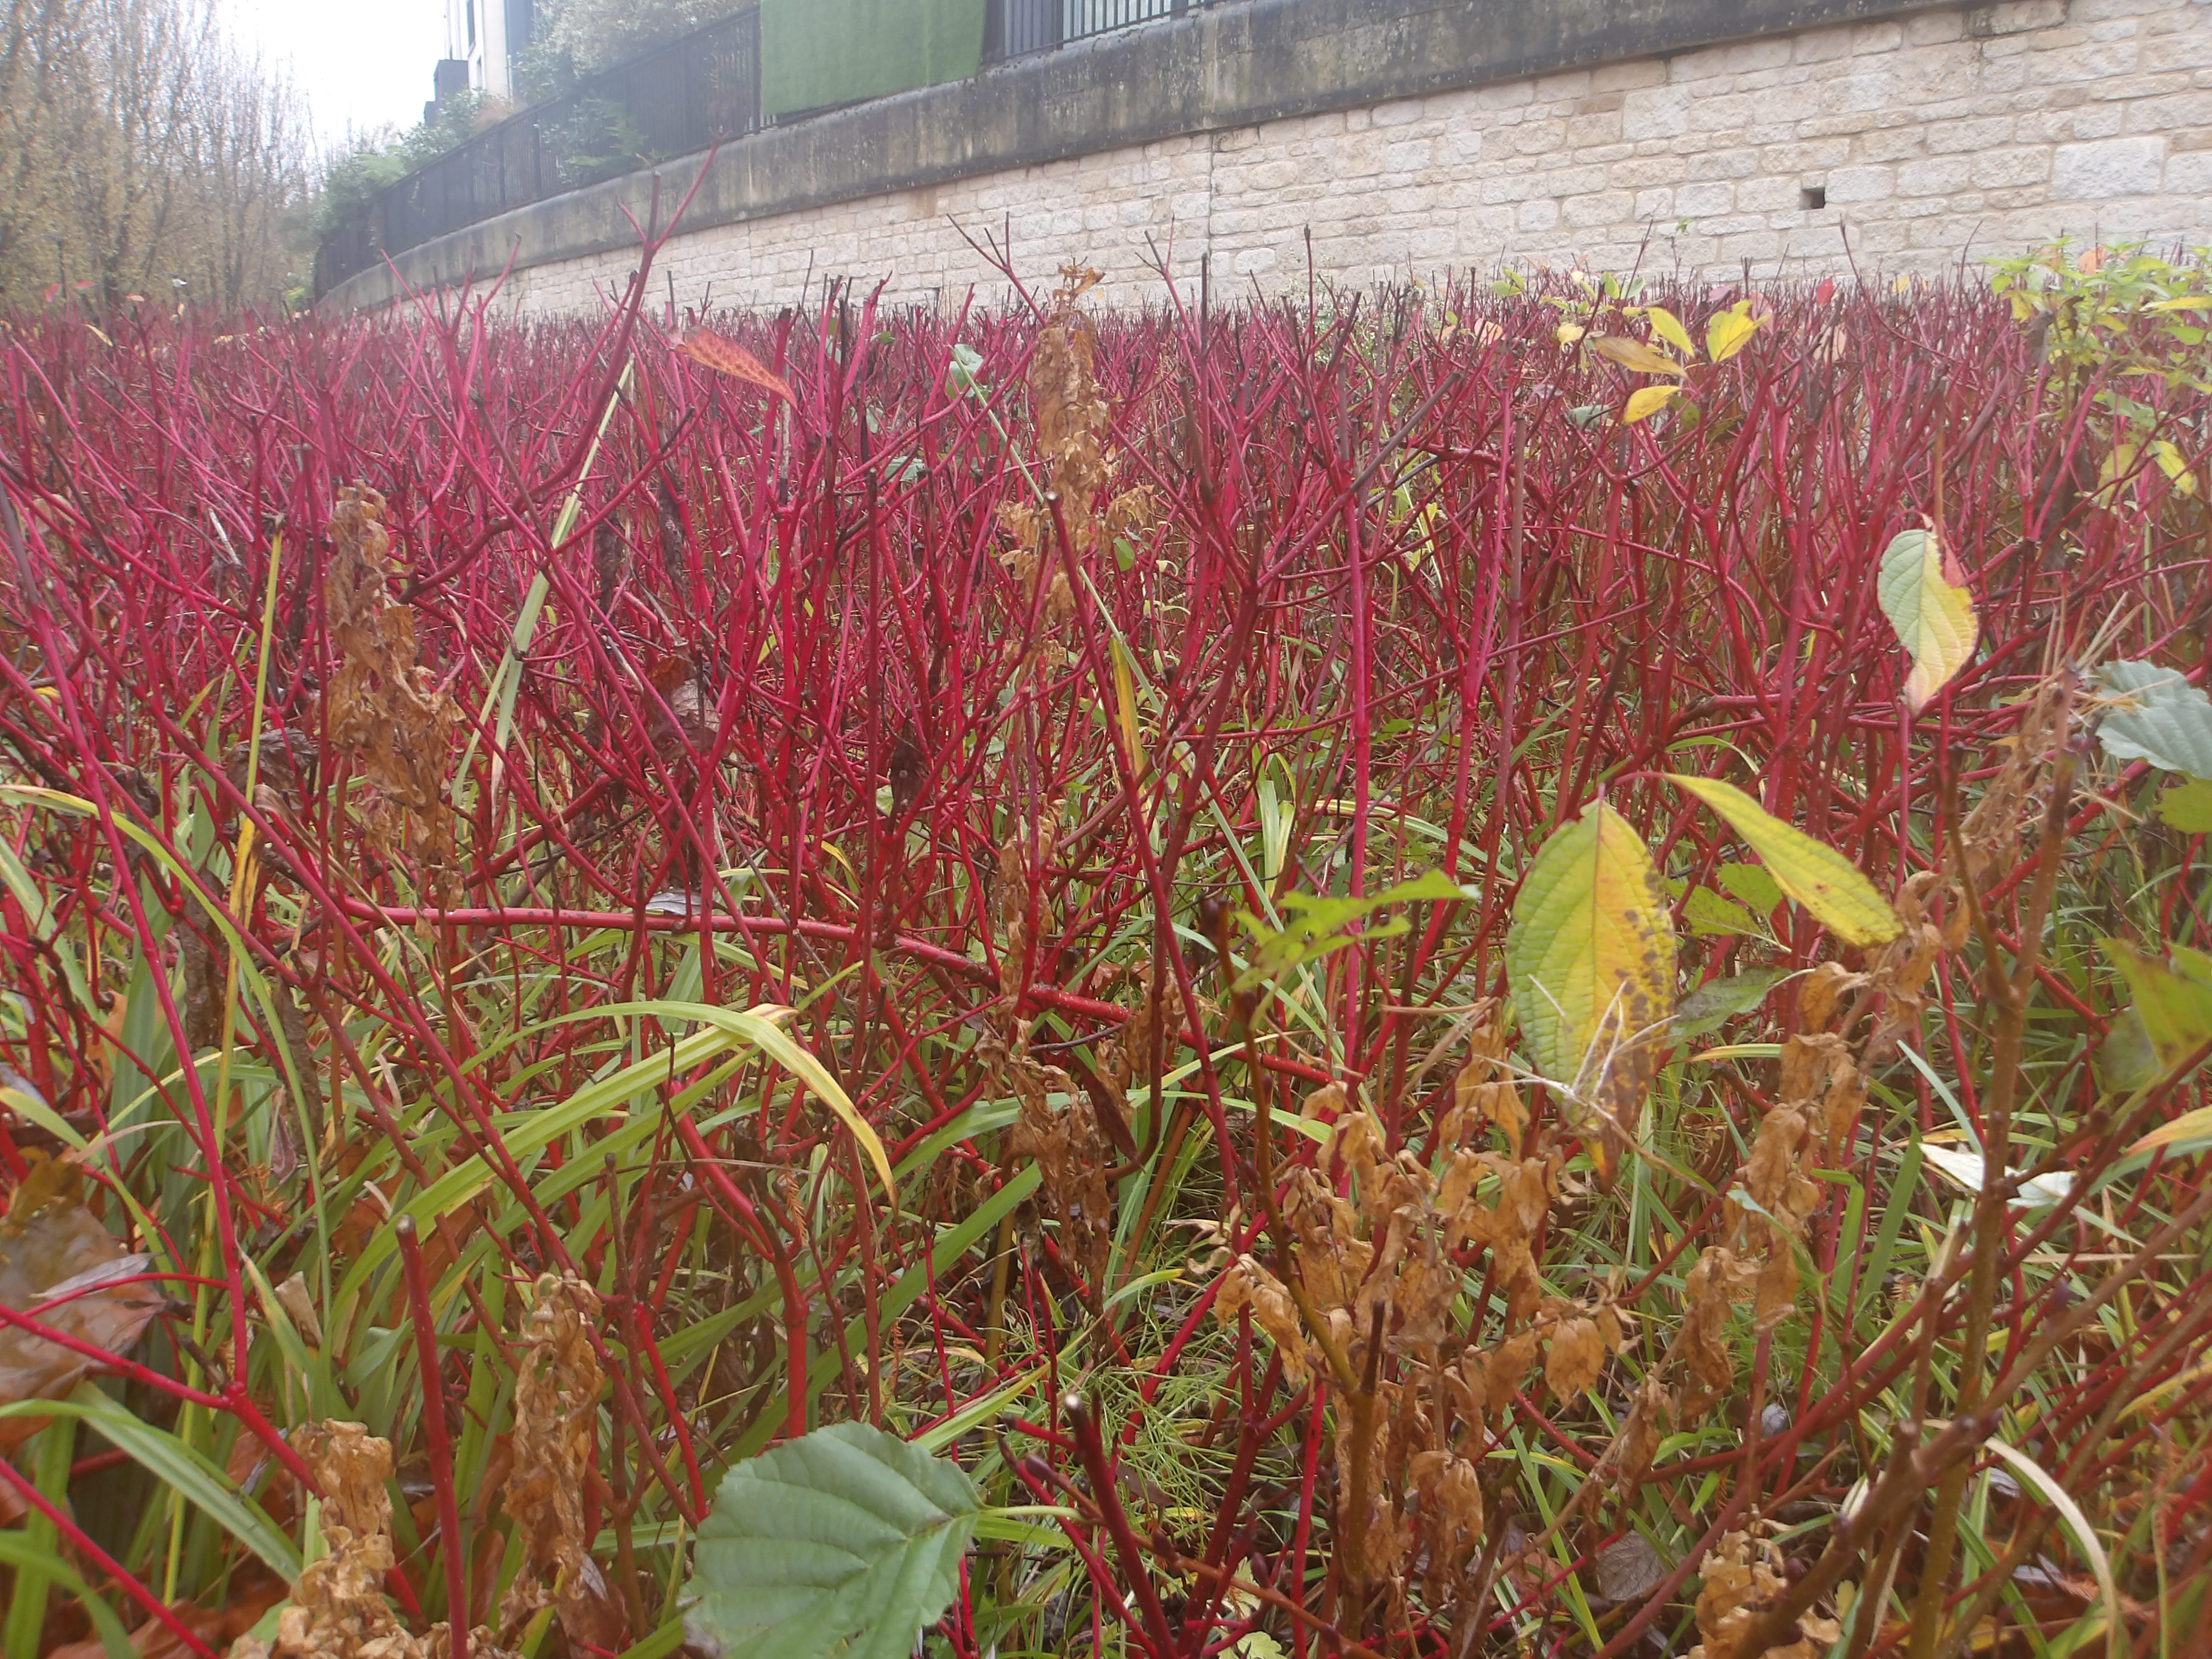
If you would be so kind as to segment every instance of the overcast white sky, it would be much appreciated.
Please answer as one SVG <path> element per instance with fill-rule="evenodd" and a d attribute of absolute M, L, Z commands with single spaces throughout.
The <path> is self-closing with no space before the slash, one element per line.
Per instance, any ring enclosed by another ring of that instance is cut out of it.
<path fill-rule="evenodd" d="M 306 97 L 319 139 L 326 147 L 343 141 L 349 126 L 363 131 L 388 124 L 404 128 L 421 119 L 422 104 L 431 96 L 434 65 L 443 51 L 444 0 L 222 0 L 229 27 L 240 46 L 259 52 L 266 63 L 289 62 L 293 79 Z"/>

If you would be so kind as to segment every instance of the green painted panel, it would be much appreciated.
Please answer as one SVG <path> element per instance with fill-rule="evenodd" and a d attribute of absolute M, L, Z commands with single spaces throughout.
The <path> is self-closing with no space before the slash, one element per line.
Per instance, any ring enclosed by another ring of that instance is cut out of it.
<path fill-rule="evenodd" d="M 763 112 L 772 118 L 973 76 L 980 67 L 987 0 L 760 0 Z"/>

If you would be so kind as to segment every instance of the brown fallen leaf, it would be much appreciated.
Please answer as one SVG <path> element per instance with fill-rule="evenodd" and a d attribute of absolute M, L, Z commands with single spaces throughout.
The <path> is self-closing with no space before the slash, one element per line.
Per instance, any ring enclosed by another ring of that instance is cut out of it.
<path fill-rule="evenodd" d="M 118 1355 L 130 1348 L 167 1300 L 157 1285 L 111 1281 L 134 1279 L 151 1267 L 151 1256 L 131 1253 L 83 1206 L 78 1183 L 42 1173 L 56 1168 L 81 1175 L 75 1166 L 40 1162 L 17 1191 L 17 1200 L 0 1230 L 0 1306 L 32 1316 L 51 1328 Z M 62 1344 L 13 1324 L 0 1328 L 0 1403 L 64 1396 L 97 1362 Z M 44 1419 L 0 1419 L 0 1448 L 20 1443 L 43 1425 Z M 58 1183 L 63 1190 L 41 1198 Z"/>
<path fill-rule="evenodd" d="M 1616 1606 L 1640 1601 L 1666 1579 L 1670 1570 L 1668 1564 L 1641 1534 L 1632 1531 L 1600 1547 L 1595 1555 L 1595 1573 L 1599 1594 L 1606 1601 Z"/>

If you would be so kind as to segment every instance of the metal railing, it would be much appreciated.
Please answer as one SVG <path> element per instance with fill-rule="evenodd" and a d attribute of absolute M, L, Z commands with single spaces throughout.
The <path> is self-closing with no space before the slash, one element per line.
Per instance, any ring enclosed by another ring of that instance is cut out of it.
<path fill-rule="evenodd" d="M 316 289 L 321 293 L 392 254 L 528 204 L 756 131 L 761 125 L 758 10 L 749 8 L 579 84 L 574 89 L 482 131 L 391 186 L 319 246 L 316 259 Z"/>
<path fill-rule="evenodd" d="M 986 58 L 997 62 L 1054 49 L 1086 38 L 1182 15 L 1206 0 L 991 0 L 988 9 Z"/>
<path fill-rule="evenodd" d="M 762 125 L 760 31 L 757 8 L 748 8 L 587 81 L 471 137 L 383 191 L 319 244 L 314 263 L 318 294 L 398 252 L 515 209 L 757 131 Z M 1212 0 L 988 0 L 983 58 L 1000 63 L 1137 25 L 1176 17 Z"/>

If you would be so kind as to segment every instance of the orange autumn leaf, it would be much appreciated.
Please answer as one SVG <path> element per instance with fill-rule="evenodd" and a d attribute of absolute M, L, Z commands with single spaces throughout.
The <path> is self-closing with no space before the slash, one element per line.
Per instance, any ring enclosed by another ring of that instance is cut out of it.
<path fill-rule="evenodd" d="M 776 393 L 789 402 L 796 402 L 788 383 L 763 364 L 744 347 L 708 326 L 696 326 L 687 331 L 675 348 L 679 353 L 708 368 Z"/>

